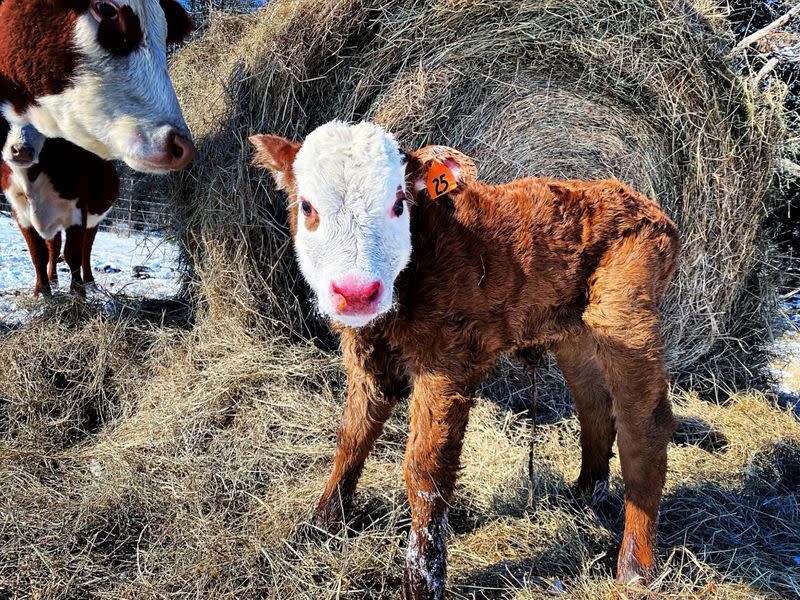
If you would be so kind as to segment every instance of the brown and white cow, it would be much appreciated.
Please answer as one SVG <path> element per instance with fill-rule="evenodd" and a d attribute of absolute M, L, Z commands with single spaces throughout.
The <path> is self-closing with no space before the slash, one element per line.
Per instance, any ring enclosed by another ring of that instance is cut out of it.
<path fill-rule="evenodd" d="M 667 445 L 674 429 L 659 321 L 659 304 L 676 264 L 680 244 L 676 227 L 655 202 L 618 181 L 561 181 L 539 177 L 492 186 L 477 181 L 475 165 L 463 154 L 439 145 L 404 154 L 393 136 L 374 124 L 331 122 L 313 131 L 302 144 L 272 135 L 253 136 L 257 163 L 271 171 L 278 185 L 289 192 L 290 227 L 301 272 L 317 296 L 317 307 L 339 330 L 348 377 L 348 394 L 332 472 L 313 519 L 321 529 L 339 531 L 366 459 L 395 404 L 410 390 L 410 433 L 406 452 L 405 475 L 412 518 L 403 590 L 406 599 L 440 600 L 445 594 L 447 511 L 453 500 L 463 440 L 474 392 L 502 353 L 513 353 L 528 365 L 544 348 L 553 351 L 573 394 L 581 427 L 582 467 L 576 484 L 593 499 L 607 491 L 612 443 L 617 439 L 625 494 L 625 527 L 618 559 L 618 579 L 649 581 L 655 574 L 656 519 L 667 468 Z"/>
<path fill-rule="evenodd" d="M 177 0 L 0 0 L 0 112 L 10 124 L 32 124 L 47 137 L 63 138 L 106 159 L 120 159 L 138 171 L 161 173 L 184 168 L 194 156 L 195 149 L 167 71 L 167 44 L 180 42 L 191 32 L 191 21 Z"/>
<path fill-rule="evenodd" d="M 2 188 L 12 207 L 13 213 L 28 246 L 36 275 L 33 297 L 51 294 L 51 284 L 57 284 L 57 262 L 61 252 L 62 232 L 65 233 L 64 257 L 71 271 L 71 292 L 85 294 L 84 285 L 94 283 L 91 267 L 91 253 L 98 226 L 117 198 L 120 184 L 114 164 L 63 139 L 46 139 L 32 126 L 11 126 L 2 154 Z"/>

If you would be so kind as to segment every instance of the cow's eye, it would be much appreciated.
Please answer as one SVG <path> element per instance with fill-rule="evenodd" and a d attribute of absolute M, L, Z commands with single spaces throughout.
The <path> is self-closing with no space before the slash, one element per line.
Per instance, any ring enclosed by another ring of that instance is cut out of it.
<path fill-rule="evenodd" d="M 118 15 L 118 8 L 114 4 L 107 2 L 99 1 L 94 3 L 94 7 L 95 11 L 100 17 L 110 19 L 116 19 Z"/>
<path fill-rule="evenodd" d="M 403 214 L 404 210 L 404 203 L 403 199 L 397 199 L 392 208 L 392 212 L 394 216 L 399 217 Z"/>
<path fill-rule="evenodd" d="M 303 213 L 306 217 L 310 217 L 314 214 L 314 209 L 312 205 L 306 200 L 301 200 L 301 209 Z"/>

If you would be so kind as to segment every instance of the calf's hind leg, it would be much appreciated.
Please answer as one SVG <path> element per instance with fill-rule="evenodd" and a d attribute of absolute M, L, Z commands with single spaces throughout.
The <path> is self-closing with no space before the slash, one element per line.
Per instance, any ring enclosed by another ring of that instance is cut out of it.
<path fill-rule="evenodd" d="M 580 473 L 577 482 L 578 491 L 589 496 L 592 505 L 598 505 L 607 499 L 608 491 L 609 467 L 615 433 L 615 428 L 611 399 L 603 367 L 597 354 L 595 341 L 589 332 L 569 338 L 559 344 L 554 350 L 558 364 L 572 395 L 580 425 L 580 436 L 582 460 Z"/>
<path fill-rule="evenodd" d="M 589 306 L 583 317 L 597 342 L 597 354 L 608 382 L 617 429 L 617 439 L 625 493 L 625 525 L 618 559 L 617 580 L 627 583 L 638 578 L 644 583 L 649 582 L 656 572 L 655 555 L 657 514 L 667 470 L 667 446 L 675 426 L 668 395 L 668 380 L 658 319 L 658 303 L 674 266 L 676 239 L 663 236 L 641 239 L 636 236 L 624 240 L 610 250 L 601 262 L 589 290 Z"/>
<path fill-rule="evenodd" d="M 93 272 L 91 266 L 91 256 L 94 242 L 98 231 L 98 227 L 94 227 L 86 229 L 82 253 L 82 267 L 83 281 L 85 286 L 90 286 L 94 284 Z"/>
<path fill-rule="evenodd" d="M 82 296 L 86 295 L 81 274 L 81 267 L 84 245 L 85 235 L 86 229 L 80 225 L 75 225 L 68 228 L 66 232 L 66 241 L 64 249 L 64 255 L 71 272 L 71 281 L 70 292 Z"/>
<path fill-rule="evenodd" d="M 58 284 L 57 264 L 61 253 L 62 243 L 62 235 L 60 231 L 52 239 L 47 241 L 48 252 L 49 256 L 48 265 L 48 278 L 51 285 L 57 286 Z"/>

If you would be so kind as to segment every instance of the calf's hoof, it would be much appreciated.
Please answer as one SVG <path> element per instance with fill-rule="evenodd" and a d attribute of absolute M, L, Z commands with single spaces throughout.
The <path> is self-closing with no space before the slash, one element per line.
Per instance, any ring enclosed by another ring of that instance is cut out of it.
<path fill-rule="evenodd" d="M 328 510 L 322 510 L 318 509 L 312 517 L 311 524 L 316 530 L 328 536 L 333 536 L 337 535 L 343 531 L 345 524 L 342 515 Z"/>
<path fill-rule="evenodd" d="M 49 285 L 47 286 L 38 285 L 34 287 L 32 295 L 33 299 L 37 299 L 41 296 L 48 298 L 52 297 L 51 289 Z"/>
<path fill-rule="evenodd" d="M 617 574 L 616 578 L 617 582 L 625 585 L 632 584 L 636 584 L 645 586 L 649 584 L 654 580 L 656 573 L 655 561 L 652 552 L 650 548 L 637 548 L 636 544 L 633 540 L 629 540 L 628 543 L 624 543 L 618 558 Z"/>
<path fill-rule="evenodd" d="M 444 599 L 445 579 L 443 575 L 427 573 L 423 573 L 417 570 L 406 568 L 404 575 L 401 596 L 402 600 L 440 600 Z"/>
<path fill-rule="evenodd" d="M 311 523 L 314 527 L 326 533 L 330 536 L 334 536 L 342 532 L 345 526 L 345 513 L 346 507 L 338 493 L 335 493 L 329 497 L 323 496 L 319 502 L 312 518 Z"/>
<path fill-rule="evenodd" d="M 75 295 L 84 299 L 86 295 L 86 290 L 84 284 L 81 282 L 73 280 L 71 283 L 70 290 L 71 294 Z"/>

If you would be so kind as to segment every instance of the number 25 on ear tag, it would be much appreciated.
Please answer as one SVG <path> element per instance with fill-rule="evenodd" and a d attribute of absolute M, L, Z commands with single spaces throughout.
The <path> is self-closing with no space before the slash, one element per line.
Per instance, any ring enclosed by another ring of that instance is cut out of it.
<path fill-rule="evenodd" d="M 438 198 L 443 195 L 456 189 L 457 185 L 455 178 L 452 172 L 444 163 L 436 161 L 432 163 L 427 173 L 426 187 L 432 200 Z"/>

